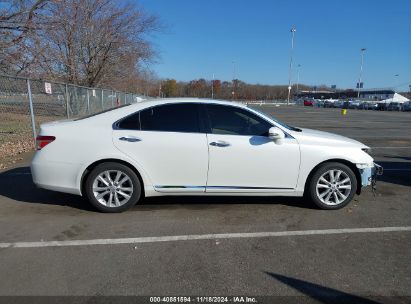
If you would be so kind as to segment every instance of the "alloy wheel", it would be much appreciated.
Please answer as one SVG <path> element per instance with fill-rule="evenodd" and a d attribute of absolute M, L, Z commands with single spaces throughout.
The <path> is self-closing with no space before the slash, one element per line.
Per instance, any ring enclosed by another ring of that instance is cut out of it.
<path fill-rule="evenodd" d="M 108 170 L 99 174 L 94 180 L 92 185 L 92 189 L 94 196 L 98 202 L 104 206 L 109 207 L 117 207 L 121 206 L 125 204 L 129 201 L 132 196 L 133 192 L 133 184 L 131 178 L 125 173 L 119 170 Z"/>
<path fill-rule="evenodd" d="M 316 192 L 317 196 L 321 202 L 327 205 L 334 206 L 341 204 L 345 201 L 350 194 L 352 186 L 351 180 L 347 173 L 341 170 L 337 169 L 331 169 L 322 174 L 318 180 L 316 186 Z"/>

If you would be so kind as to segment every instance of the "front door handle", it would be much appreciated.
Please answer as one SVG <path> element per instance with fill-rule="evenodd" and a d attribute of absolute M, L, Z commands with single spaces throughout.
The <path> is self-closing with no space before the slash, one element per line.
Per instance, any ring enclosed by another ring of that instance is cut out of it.
<path fill-rule="evenodd" d="M 141 141 L 141 139 L 137 137 L 129 136 L 122 136 L 124 137 L 120 137 L 119 140 L 124 141 L 133 142 L 137 142 Z"/>
<path fill-rule="evenodd" d="M 221 147 L 225 147 L 230 146 L 230 143 L 229 143 L 225 141 L 220 141 L 220 140 L 216 142 L 211 142 L 210 145 L 212 146 Z"/>

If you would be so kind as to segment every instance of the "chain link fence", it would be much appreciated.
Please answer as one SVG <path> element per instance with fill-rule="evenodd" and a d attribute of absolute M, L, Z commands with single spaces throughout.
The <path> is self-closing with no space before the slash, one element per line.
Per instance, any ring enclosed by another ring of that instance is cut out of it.
<path fill-rule="evenodd" d="M 66 119 L 74 119 L 115 107 L 126 104 L 135 103 L 147 98 L 140 95 L 131 93 L 99 88 L 91 88 L 64 83 L 54 82 L 18 77 L 0 75 L 0 170 L 1 168 L 1 160 L 33 149 L 35 137 L 38 132 L 40 124 L 45 122 Z"/>

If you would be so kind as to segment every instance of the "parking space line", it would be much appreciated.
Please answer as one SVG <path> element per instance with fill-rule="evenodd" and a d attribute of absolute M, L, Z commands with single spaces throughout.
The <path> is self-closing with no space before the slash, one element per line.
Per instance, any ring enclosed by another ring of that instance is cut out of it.
<path fill-rule="evenodd" d="M 268 232 L 242 233 L 205 234 L 201 235 L 182 235 L 170 236 L 148 237 L 125 238 L 105 239 L 74 240 L 62 241 L 20 242 L 0 243 L 0 248 L 29 248 L 52 247 L 80 246 L 101 245 L 130 244 L 168 242 L 181 241 L 204 240 L 252 238 L 283 237 L 322 235 L 348 234 L 361 233 L 376 233 L 399 232 L 411 232 L 411 226 L 405 226 L 401 227 L 386 227 L 364 228 L 327 229 L 323 230 L 310 230 L 290 231 Z"/>

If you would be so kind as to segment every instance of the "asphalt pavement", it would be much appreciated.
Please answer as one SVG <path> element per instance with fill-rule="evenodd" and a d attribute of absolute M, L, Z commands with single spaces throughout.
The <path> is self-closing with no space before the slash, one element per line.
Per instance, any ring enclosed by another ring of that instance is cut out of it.
<path fill-rule="evenodd" d="M 332 132 L 356 139 L 372 147 L 374 158 L 386 169 L 378 183 L 376 196 L 369 187 L 344 209 L 333 211 L 317 210 L 301 198 L 263 197 L 174 197 L 148 198 L 128 212 L 120 214 L 102 214 L 95 211 L 81 197 L 38 189 L 32 183 L 28 165 L 32 154 L 28 154 L 14 167 L 0 172 L 0 244 L 28 242 L 61 242 L 62 246 L 13 248 L 0 248 L 0 296 L 24 295 L 29 296 L 125 296 L 256 296 L 260 302 L 286 301 L 307 299 L 321 303 L 329 303 L 324 297 L 340 297 L 352 302 L 377 303 L 411 303 L 411 231 L 407 230 L 369 232 L 355 228 L 411 227 L 411 113 L 349 110 L 347 116 L 342 116 L 339 109 L 323 109 L 307 107 L 262 106 L 263 110 L 288 124 Z M 65 242 L 79 240 L 87 243 L 69 246 Z M 108 240 L 106 244 L 86 244 L 101 239 Z M 197 236 L 190 239 L 173 239 L 173 236 Z M 170 237 L 160 241 L 150 241 L 150 237 Z M 273 236 L 252 236 L 262 232 L 273 233 Z M 118 245 L 112 240 L 134 239 Z M 294 232 L 278 236 L 276 232 Z M 355 233 L 348 232 L 343 229 L 353 229 Z"/>

